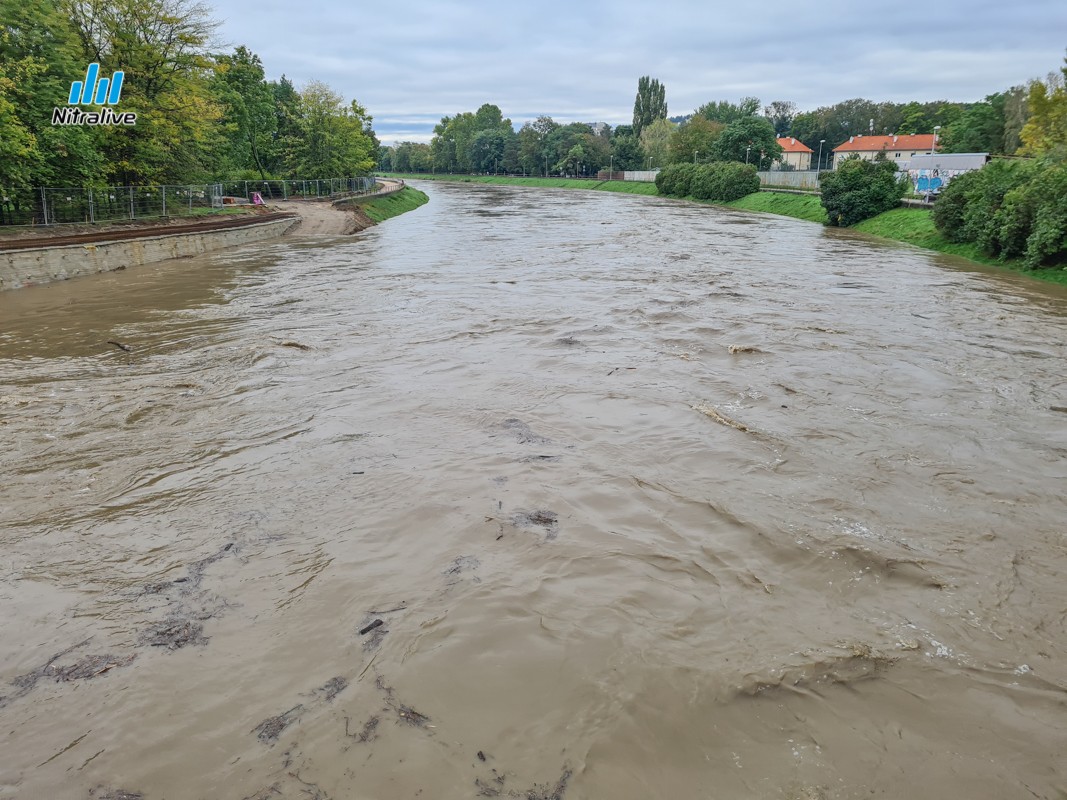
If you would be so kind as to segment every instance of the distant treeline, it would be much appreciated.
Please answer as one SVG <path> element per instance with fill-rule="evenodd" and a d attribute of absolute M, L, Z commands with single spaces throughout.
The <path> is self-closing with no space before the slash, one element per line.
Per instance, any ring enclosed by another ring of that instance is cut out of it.
<path fill-rule="evenodd" d="M 828 164 L 832 149 L 855 135 L 932 133 L 937 127 L 939 152 L 985 152 L 995 155 L 1043 156 L 1067 146 L 1067 112 L 1063 98 L 1064 77 L 1054 72 L 1045 79 L 999 91 L 973 103 L 943 101 L 896 103 L 854 99 L 800 113 L 794 102 L 777 100 L 765 106 L 755 97 L 707 102 L 687 116 L 668 117 L 666 91 L 660 82 L 647 76 L 639 79 L 632 124 L 613 128 L 600 122 L 560 124 L 545 115 L 516 129 L 495 104 L 441 118 L 430 144 L 404 142 L 379 152 L 381 167 L 398 171 L 475 172 L 588 175 L 604 169 L 629 170 L 663 167 L 669 164 L 741 161 L 766 170 L 780 155 L 777 137 L 794 137 L 822 156 L 822 167 Z"/>
<path fill-rule="evenodd" d="M 354 100 L 348 104 L 325 84 L 313 81 L 299 92 L 289 80 L 266 81 L 260 58 L 242 46 L 227 54 L 213 50 L 216 23 L 204 5 L 193 0 L 0 0 L 0 187 L 126 185 L 199 183 L 219 179 L 278 177 L 329 178 L 365 175 L 373 168 L 378 145 L 367 110 Z M 125 72 L 118 111 L 137 113 L 135 126 L 51 125 L 54 107 L 66 108 L 72 81 L 84 79 L 88 63 L 100 63 L 100 77 Z"/>

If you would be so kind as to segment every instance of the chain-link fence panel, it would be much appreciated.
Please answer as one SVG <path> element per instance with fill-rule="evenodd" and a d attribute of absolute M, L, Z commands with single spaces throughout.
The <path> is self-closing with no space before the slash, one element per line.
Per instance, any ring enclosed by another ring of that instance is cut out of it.
<path fill-rule="evenodd" d="M 0 189 L 0 226 L 24 226 L 98 222 L 198 215 L 220 210 L 228 205 L 255 202 L 255 194 L 264 202 L 323 199 L 372 193 L 377 188 L 373 177 L 302 180 L 228 181 L 212 184 L 127 187 Z"/>

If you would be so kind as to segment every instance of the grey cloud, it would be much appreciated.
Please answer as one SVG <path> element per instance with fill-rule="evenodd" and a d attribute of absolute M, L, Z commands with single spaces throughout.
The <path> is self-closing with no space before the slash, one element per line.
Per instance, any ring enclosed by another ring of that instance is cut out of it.
<path fill-rule="evenodd" d="M 341 0 L 266 5 L 259 0 L 213 0 L 212 11 L 223 23 L 220 37 L 233 45 L 244 44 L 260 55 L 271 78 L 284 73 L 299 85 L 315 77 L 369 108 L 383 142 L 405 137 L 427 142 L 439 117 L 495 102 L 517 125 L 541 113 L 560 119 L 628 123 L 638 76 L 650 74 L 664 82 L 671 114 L 688 113 L 706 101 L 755 95 L 764 100 L 794 100 L 803 111 L 855 97 L 896 101 L 941 99 L 971 101 L 1054 70 L 1062 64 L 1067 16 L 1061 0 L 1030 0 L 1024 3 L 901 0 L 882 6 L 843 0 L 799 7 L 793 0 L 766 0 L 755 9 L 735 2 L 585 2 L 550 0 L 535 5 L 425 0 L 373 5 Z"/>

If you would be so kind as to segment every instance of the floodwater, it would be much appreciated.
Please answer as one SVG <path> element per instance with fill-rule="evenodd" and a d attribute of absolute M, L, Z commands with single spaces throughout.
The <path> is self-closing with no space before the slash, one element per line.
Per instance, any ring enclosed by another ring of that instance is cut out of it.
<path fill-rule="evenodd" d="M 946 258 L 806 223 L 635 196 L 432 184 L 430 204 L 355 237 L 294 237 L 195 258 L 0 295 L 0 798 L 293 799 L 518 797 L 529 800 L 684 798 L 1063 798 L 1067 793 L 1067 293 Z"/>

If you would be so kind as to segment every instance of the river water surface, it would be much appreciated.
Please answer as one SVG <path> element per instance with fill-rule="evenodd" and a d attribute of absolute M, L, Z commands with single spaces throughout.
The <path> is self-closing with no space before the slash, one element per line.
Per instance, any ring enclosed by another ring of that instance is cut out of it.
<path fill-rule="evenodd" d="M 1062 798 L 1067 795 L 1067 344 L 1067 293 L 920 251 L 802 222 L 637 196 L 432 184 L 430 204 L 355 237 L 301 237 L 0 295 L 0 798 L 290 799 L 519 797 L 531 800 L 682 798 Z"/>

